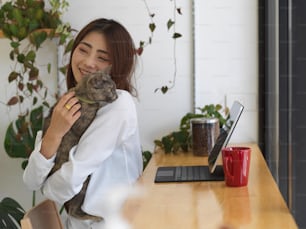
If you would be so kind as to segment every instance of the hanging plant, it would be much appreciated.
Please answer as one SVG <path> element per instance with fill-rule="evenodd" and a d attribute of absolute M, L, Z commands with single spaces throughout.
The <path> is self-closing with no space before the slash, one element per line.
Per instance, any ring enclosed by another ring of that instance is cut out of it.
<path fill-rule="evenodd" d="M 48 94 L 48 89 L 41 80 L 40 71 L 40 66 L 36 65 L 37 53 L 47 39 L 55 40 L 58 46 L 65 46 L 65 54 L 69 53 L 73 44 L 72 31 L 70 25 L 61 21 L 61 15 L 67 9 L 68 5 L 67 1 L 50 0 L 51 9 L 46 11 L 44 1 L 30 0 L 17 0 L 7 2 L 2 5 L 0 9 L 0 27 L 4 36 L 10 40 L 10 44 L 11 50 L 9 54 L 9 59 L 13 62 L 12 69 L 7 78 L 10 85 L 14 86 L 15 92 L 4 104 L 9 107 L 16 106 L 19 111 L 18 118 L 9 124 L 5 138 L 5 150 L 10 157 L 22 157 L 27 159 L 29 155 L 29 151 L 33 150 L 33 144 L 36 133 L 36 129 L 42 128 L 42 122 L 43 108 L 49 109 Z M 47 66 L 47 72 L 50 73 L 51 69 L 51 62 Z"/>
<path fill-rule="evenodd" d="M 23 159 L 21 166 L 24 170 L 27 164 L 29 155 L 33 151 L 36 134 L 38 130 L 42 129 L 43 123 L 43 113 L 49 109 L 50 105 L 48 100 L 49 96 L 48 88 L 42 81 L 40 71 L 42 67 L 37 64 L 37 53 L 41 48 L 45 41 L 49 39 L 55 42 L 57 46 L 64 46 L 64 56 L 70 52 L 73 44 L 73 30 L 68 23 L 64 23 L 61 19 L 62 14 L 66 11 L 69 5 L 66 0 L 49 0 L 51 9 L 45 9 L 45 1 L 31 0 L 17 0 L 6 2 L 0 5 L 0 29 L 2 36 L 10 40 L 10 50 L 8 58 L 12 61 L 11 70 L 7 77 L 8 84 L 13 91 L 12 96 L 6 101 L 1 103 L 8 107 L 9 112 L 14 106 L 18 111 L 18 117 L 9 124 L 5 133 L 4 146 L 6 152 L 9 157 Z M 0 228 L 19 228 L 20 224 L 20 219 L 23 217 L 24 211 L 20 205 L 13 199 L 6 197 L 0 203 Z M 48 74 L 50 74 L 51 68 L 51 62 L 46 65 Z M 33 192 L 32 205 L 35 206 L 35 192 Z M 65 71 L 65 67 L 60 67 L 60 71 Z"/>
<path fill-rule="evenodd" d="M 174 88 L 176 80 L 177 73 L 176 52 L 176 40 L 181 37 L 183 37 L 181 33 L 177 32 L 176 27 L 176 19 L 177 15 L 182 15 L 182 13 L 181 8 L 177 6 L 177 1 L 175 0 L 170 0 L 171 4 L 172 4 L 173 14 L 168 20 L 165 24 L 167 29 L 171 34 L 171 38 L 173 39 L 173 62 L 174 68 L 173 75 L 173 79 L 169 81 L 170 85 L 164 85 L 159 88 L 157 88 L 153 91 L 156 92 L 160 91 L 164 94 L 166 94 L 170 89 Z M 154 19 L 155 13 L 151 12 L 146 0 L 143 0 L 148 14 L 150 19 L 150 22 L 148 26 L 149 27 L 150 35 L 147 41 L 140 41 L 139 48 L 137 48 L 136 52 L 139 56 L 140 55 L 142 54 L 144 49 L 147 45 L 152 44 L 154 32 L 156 28 L 156 22 L 155 24 Z"/>

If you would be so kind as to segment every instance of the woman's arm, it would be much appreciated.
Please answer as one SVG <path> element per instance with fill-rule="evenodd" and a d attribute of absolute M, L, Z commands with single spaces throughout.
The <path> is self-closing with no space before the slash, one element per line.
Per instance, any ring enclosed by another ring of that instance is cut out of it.
<path fill-rule="evenodd" d="M 24 172 L 23 177 L 24 183 L 32 190 L 36 190 L 40 189 L 53 166 L 56 153 L 59 146 L 62 138 L 65 134 L 71 127 L 75 121 L 79 118 L 80 114 L 79 110 L 80 106 L 78 103 L 78 99 L 74 96 L 74 92 L 69 92 L 63 96 L 56 105 L 53 110 L 51 119 L 50 124 L 42 140 L 42 131 L 38 132 L 36 137 L 35 148 L 31 154 L 29 158 L 29 162 Z M 72 107 L 69 111 L 64 107 L 68 102 Z"/>
<path fill-rule="evenodd" d="M 124 139 L 129 133 L 129 131 L 134 131 L 135 128 L 129 128 L 129 126 L 136 122 L 137 117 L 135 108 L 131 96 L 125 92 L 121 91 L 117 100 L 99 110 L 95 119 L 80 139 L 79 144 L 71 149 L 69 155 L 69 161 L 63 164 L 62 167 L 46 180 L 43 187 L 43 192 L 45 196 L 58 202 L 61 203 L 65 202 L 70 199 L 81 190 L 83 183 L 90 174 L 94 173 L 97 169 L 113 152 L 116 147 L 121 144 L 121 139 Z"/>
<path fill-rule="evenodd" d="M 50 159 L 46 159 L 40 152 L 41 147 L 41 143 L 42 131 L 38 131 L 37 134 L 36 138 L 35 147 L 29 158 L 28 164 L 23 174 L 23 178 L 24 182 L 29 189 L 32 190 L 36 190 L 40 189 L 46 178 L 52 168 L 54 164 L 54 160 L 55 156 L 51 157 Z"/>

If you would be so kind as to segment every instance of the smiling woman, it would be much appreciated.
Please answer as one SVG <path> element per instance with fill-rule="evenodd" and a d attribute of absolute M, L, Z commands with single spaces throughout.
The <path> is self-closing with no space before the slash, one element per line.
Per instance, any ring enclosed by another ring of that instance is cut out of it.
<path fill-rule="evenodd" d="M 59 99 L 52 112 L 49 125 L 42 138 L 38 133 L 36 140 L 36 146 L 29 159 L 29 163 L 24 172 L 24 183 L 32 190 L 42 189 L 43 195 L 47 198 L 55 201 L 60 204 L 65 204 L 68 215 L 66 225 L 68 229 L 73 228 L 83 229 L 92 228 L 103 228 L 108 219 L 110 208 L 107 194 L 116 187 L 124 185 L 128 186 L 133 185 L 143 172 L 143 162 L 139 134 L 136 108 L 133 100 L 131 80 L 136 60 L 135 49 L 132 39 L 127 30 L 119 23 L 113 20 L 101 18 L 93 21 L 86 25 L 78 34 L 73 45 L 67 75 L 67 85 L 68 89 L 78 86 L 88 73 L 93 73 L 107 68 L 111 65 L 110 75 L 116 86 L 117 99 L 99 109 L 89 126 L 78 140 L 74 142 L 68 150 L 69 157 L 52 175 L 48 176 L 58 158 L 59 151 L 67 136 L 70 130 L 75 131 L 74 126 L 82 115 L 86 115 L 86 109 L 82 111 L 81 100 L 73 91 L 69 91 Z M 84 214 L 75 214 L 74 205 L 66 204 L 75 198 L 88 177 L 90 177 L 83 194 L 84 200 L 77 203 Z M 93 93 L 89 90 L 85 92 L 90 97 Z M 99 85 L 107 83 L 94 81 Z M 110 60 L 105 62 L 105 57 Z M 107 85 L 101 85 L 104 89 Z"/>
<path fill-rule="evenodd" d="M 89 72 L 106 67 L 106 66 L 111 65 L 111 74 L 116 84 L 118 89 L 128 90 L 131 93 L 136 92 L 131 84 L 131 78 L 134 71 L 136 62 L 135 47 L 132 39 L 127 30 L 118 23 L 112 20 L 103 19 L 101 20 L 92 22 L 89 26 L 91 29 L 81 31 L 79 35 L 75 40 L 73 50 L 77 49 L 72 55 L 77 59 L 71 62 L 68 68 L 67 79 L 67 84 L 68 88 L 75 86 L 76 80 L 72 75 L 72 71 L 76 70 L 75 77 L 79 77 L 82 71 L 84 73 Z M 97 30 L 100 26 L 101 30 Z M 86 58 L 86 62 L 82 61 Z"/>
<path fill-rule="evenodd" d="M 71 65 L 74 73 L 74 77 L 77 83 L 84 75 L 96 72 L 101 69 L 105 69 L 107 67 L 111 64 L 109 60 L 105 39 L 104 35 L 100 33 L 96 32 L 91 32 L 80 42 L 73 53 Z"/>

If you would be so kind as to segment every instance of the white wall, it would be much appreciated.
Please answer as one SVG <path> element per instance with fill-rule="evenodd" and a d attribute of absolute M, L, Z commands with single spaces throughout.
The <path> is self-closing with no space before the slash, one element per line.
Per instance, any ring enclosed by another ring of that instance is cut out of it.
<path fill-rule="evenodd" d="M 255 1 L 231 0 L 216 1 L 212 0 L 195 0 L 196 6 L 196 29 L 197 33 L 196 52 L 197 61 L 196 65 L 197 83 L 196 89 L 197 93 L 195 100 L 197 107 L 209 103 L 222 103 L 226 94 L 229 105 L 234 98 L 241 100 L 246 105 L 247 111 L 237 129 L 239 135 L 234 136 L 236 141 L 257 141 L 257 131 L 256 127 L 257 121 L 257 84 L 256 17 L 257 8 Z M 141 138 L 144 150 L 153 150 L 153 141 L 178 128 L 181 117 L 187 113 L 193 111 L 194 98 L 193 93 L 194 88 L 193 84 L 192 21 L 192 1 L 177 0 L 177 5 L 181 7 L 183 15 L 177 17 L 177 31 L 183 34 L 183 37 L 177 40 L 177 57 L 178 67 L 176 85 L 166 94 L 154 93 L 155 89 L 167 84 L 172 79 L 173 71 L 173 42 L 166 28 L 166 22 L 172 15 L 172 0 L 147 0 L 150 10 L 155 13 L 154 20 L 157 26 L 152 44 L 146 47 L 139 61 L 139 66 L 136 76 L 139 97 L 137 104 L 139 115 Z M 143 0 L 118 0 L 114 1 L 100 0 L 70 0 L 70 7 L 64 18 L 71 23 L 72 27 L 79 29 L 93 19 L 100 17 L 112 18 L 121 22 L 130 32 L 136 44 L 141 40 L 146 40 L 150 33 L 148 27 L 150 21 Z M 1 143 L 0 150 L 0 200 L 5 196 L 14 197 L 26 207 L 30 207 L 31 192 L 25 189 L 21 180 L 22 173 L 19 160 L 7 158 Z M 9 65 L 6 60 L 8 55 L 0 50 L 0 66 L 3 83 L 6 83 L 6 74 L 9 70 Z M 8 123 L 6 116 L 6 109 L 2 106 L 0 111 L 4 118 L 1 124 L 0 141 L 3 142 L 4 136 L 4 128 Z M 243 25 L 237 24 L 230 27 L 225 25 L 230 19 L 243 21 Z M 2 40 L 0 42 L 1 48 L 8 45 Z M 225 14 L 228 20 L 222 19 Z"/>
<path fill-rule="evenodd" d="M 231 143 L 240 142 L 257 142 L 258 122 L 258 62 L 258 56 L 257 52 L 258 48 L 257 13 L 257 1 L 253 0 L 221 0 L 217 1 L 213 0 L 195 0 L 195 31 L 196 37 L 195 41 L 196 69 L 195 67 L 196 83 L 195 89 L 196 91 L 196 107 L 202 107 L 206 104 L 215 103 L 226 104 L 229 108 L 235 99 L 239 101 L 245 106 L 244 111 L 231 138 Z"/>

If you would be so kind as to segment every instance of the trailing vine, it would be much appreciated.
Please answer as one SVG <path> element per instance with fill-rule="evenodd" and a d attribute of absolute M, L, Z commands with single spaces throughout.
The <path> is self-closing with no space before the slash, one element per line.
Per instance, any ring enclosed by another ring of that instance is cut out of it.
<path fill-rule="evenodd" d="M 71 29 L 69 24 L 64 24 L 60 19 L 63 12 L 67 9 L 68 5 L 67 1 L 50 0 L 51 10 L 45 10 L 45 5 L 43 1 L 29 0 L 18 0 L 4 3 L 1 7 L 0 12 L 0 28 L 3 32 L 4 36 L 10 40 L 11 51 L 9 55 L 10 60 L 13 61 L 12 70 L 8 76 L 8 83 L 16 85 L 16 92 L 6 103 L 7 106 L 19 105 L 20 115 L 28 114 L 28 110 L 22 110 L 22 105 L 26 100 L 30 100 L 32 105 L 36 105 L 41 99 L 44 106 L 49 107 L 48 101 L 46 100 L 48 93 L 48 89 L 43 83 L 40 76 L 40 69 L 36 62 L 37 52 L 45 41 L 49 39 L 57 38 L 58 42 L 58 46 L 62 46 L 66 45 L 66 52 L 70 51 L 73 40 L 71 37 Z M 51 70 L 50 62 L 46 67 L 49 74 Z"/>
<path fill-rule="evenodd" d="M 173 63 L 174 65 L 173 76 L 172 80 L 170 80 L 168 85 L 164 85 L 159 88 L 155 88 L 154 92 L 160 91 L 164 94 L 166 94 L 170 89 L 174 88 L 176 80 L 177 72 L 177 60 L 176 51 L 177 47 L 176 40 L 181 37 L 183 37 L 181 33 L 177 32 L 176 27 L 177 16 L 182 15 L 182 11 L 180 7 L 177 6 L 177 0 L 169 0 L 172 4 L 173 11 L 172 15 L 168 20 L 166 23 L 166 27 L 169 32 L 173 32 L 171 33 L 171 37 L 173 40 Z M 150 18 L 149 28 L 150 34 L 150 35 L 147 41 L 140 41 L 139 47 L 136 51 L 137 54 L 140 55 L 142 54 L 143 50 L 147 45 L 152 44 L 153 39 L 153 35 L 156 28 L 156 24 L 154 21 L 155 12 L 153 14 L 150 10 L 146 0 L 143 0 L 144 3 L 148 14 Z"/>

